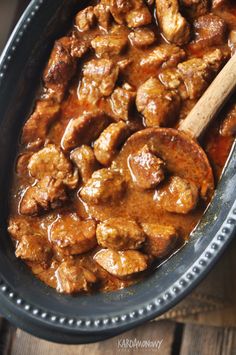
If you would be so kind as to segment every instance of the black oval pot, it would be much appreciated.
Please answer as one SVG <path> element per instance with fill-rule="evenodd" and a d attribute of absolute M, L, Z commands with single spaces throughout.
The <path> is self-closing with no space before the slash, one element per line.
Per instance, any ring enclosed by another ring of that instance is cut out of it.
<path fill-rule="evenodd" d="M 86 5 L 87 1 L 69 0 L 34 0 L 29 6 L 20 20 L 9 41 L 0 60 L 0 193 L 1 199 L 0 214 L 0 297 L 1 313 L 13 324 L 35 335 L 52 341 L 64 343 L 86 343 L 98 341 L 114 336 L 162 314 L 179 302 L 194 288 L 209 271 L 225 249 L 233 237 L 236 221 L 236 149 L 233 148 L 222 178 L 219 184 L 213 200 L 197 229 L 193 232 L 189 243 L 146 279 L 136 285 L 123 290 L 104 294 L 70 296 L 60 295 L 36 279 L 22 262 L 16 259 L 11 241 L 7 233 L 6 222 L 8 215 L 8 198 L 15 155 L 17 150 L 19 133 L 25 118 L 32 107 L 40 76 L 54 41 L 65 32 L 77 11 Z"/>

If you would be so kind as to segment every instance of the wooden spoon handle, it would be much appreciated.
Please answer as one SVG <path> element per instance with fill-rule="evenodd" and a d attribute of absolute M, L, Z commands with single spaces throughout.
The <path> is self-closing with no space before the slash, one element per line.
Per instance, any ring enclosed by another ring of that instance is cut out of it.
<path fill-rule="evenodd" d="M 203 132 L 227 99 L 233 91 L 236 86 L 236 55 L 234 55 L 228 62 L 221 71 L 194 107 L 185 120 L 180 124 L 179 129 L 190 134 L 194 138 L 198 138 Z"/>

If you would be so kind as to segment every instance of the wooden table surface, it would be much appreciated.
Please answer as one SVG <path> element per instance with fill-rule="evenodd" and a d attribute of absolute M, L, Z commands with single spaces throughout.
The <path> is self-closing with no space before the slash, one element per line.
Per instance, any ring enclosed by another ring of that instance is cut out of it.
<path fill-rule="evenodd" d="M 83 355 L 89 354 L 93 355 L 118 354 L 141 354 L 152 353 L 164 355 L 236 355 L 236 329 L 231 328 L 211 327 L 178 323 L 171 321 L 165 321 L 151 322 L 114 338 L 109 340 L 93 344 L 83 345 L 73 345 L 71 346 L 51 343 L 32 336 L 18 329 L 14 329 L 6 320 L 1 320 L 0 331 L 0 354 L 7 355 L 58 355 L 59 352 L 62 355 Z"/>
<path fill-rule="evenodd" d="M 236 355 L 236 328 L 225 328 L 179 323 L 172 321 L 157 321 L 149 323 L 109 340 L 93 344 L 73 346 L 54 344 L 34 337 L 20 330 L 15 328 L 4 319 L 0 319 L 0 355 L 56 355 L 59 353 L 62 355 L 75 355 L 89 354 L 93 355 L 114 354 L 135 354 L 158 353 L 164 355 Z M 0 48 L 7 38 L 4 38 L 14 22 L 18 19 L 22 11 L 28 3 L 28 0 L 0 0 Z M 3 27 L 8 25 L 8 28 Z"/>

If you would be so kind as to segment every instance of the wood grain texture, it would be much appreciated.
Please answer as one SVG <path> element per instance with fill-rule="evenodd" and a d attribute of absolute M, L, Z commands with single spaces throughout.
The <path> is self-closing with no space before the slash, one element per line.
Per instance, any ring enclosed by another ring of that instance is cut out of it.
<path fill-rule="evenodd" d="M 0 318 L 0 354 L 3 355 L 9 355 L 11 350 L 12 340 L 14 336 L 15 330 L 15 328 L 9 324 L 9 322 L 2 318 Z"/>
<path fill-rule="evenodd" d="M 176 324 L 170 321 L 162 321 L 149 323 L 106 341 L 93 344 L 73 346 L 54 344 L 34 337 L 18 329 L 13 339 L 10 355 L 46 355 L 48 354 L 53 355 L 63 354 L 64 355 L 85 355 L 89 354 L 94 355 L 106 355 L 127 354 L 132 355 L 150 353 L 159 353 L 164 355 L 168 355 L 172 353 L 172 346 L 174 339 Z M 131 347 L 126 348 L 121 346 L 126 340 L 131 341 L 129 340 L 135 341 L 136 338 L 139 341 L 162 341 L 160 347 L 141 348 Z"/>
<path fill-rule="evenodd" d="M 232 92 L 236 85 L 236 55 L 234 55 L 228 62 L 221 71 L 194 107 L 185 120 L 183 120 L 179 127 L 179 129 L 190 134 L 192 137 L 197 138 L 202 134 L 216 114 L 225 102 Z"/>
<path fill-rule="evenodd" d="M 181 348 L 180 355 L 187 355 L 191 354 L 198 355 L 232 355 L 236 354 L 236 330 L 233 328 L 209 327 L 193 325 L 186 325 L 184 331 L 183 335 L 183 339 Z"/>

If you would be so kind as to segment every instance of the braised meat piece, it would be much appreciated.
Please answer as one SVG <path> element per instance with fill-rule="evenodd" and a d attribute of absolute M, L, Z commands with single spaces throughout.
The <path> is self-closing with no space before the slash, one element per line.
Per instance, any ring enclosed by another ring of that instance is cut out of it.
<path fill-rule="evenodd" d="M 117 120 L 122 120 L 126 121 L 129 119 L 130 113 L 130 112 L 135 101 L 136 93 L 132 87 L 127 83 L 126 83 L 121 87 L 117 87 L 114 91 L 111 96 L 111 107 L 115 117 L 113 117 L 119 119 Z"/>
<path fill-rule="evenodd" d="M 232 55 L 236 53 L 236 30 L 232 30 L 229 35 L 229 38 L 228 43 L 231 50 Z"/>
<path fill-rule="evenodd" d="M 133 61 L 131 58 L 127 58 L 129 59 L 125 59 L 121 60 L 117 63 L 119 67 L 121 73 L 124 73 Z"/>
<path fill-rule="evenodd" d="M 148 260 L 147 256 L 136 250 L 116 251 L 109 249 L 102 249 L 95 254 L 94 258 L 96 262 L 108 272 L 113 275 L 120 278 L 127 277 L 140 272 L 146 270 L 148 266 L 147 260 Z"/>
<path fill-rule="evenodd" d="M 219 49 L 212 49 L 203 56 L 203 60 L 207 63 L 208 66 L 212 71 L 215 74 L 220 70 L 228 58 L 228 54 L 226 53 L 225 53 Z"/>
<path fill-rule="evenodd" d="M 211 77 L 211 71 L 207 64 L 205 61 L 199 58 L 194 58 L 179 64 L 178 67 L 180 75 L 184 82 L 186 86 L 187 92 L 188 97 L 191 99 L 195 99 L 199 98 L 208 86 L 209 80 Z"/>
<path fill-rule="evenodd" d="M 59 216 L 57 220 L 53 222 L 49 230 L 49 239 L 54 247 L 60 254 L 67 255 L 81 254 L 87 252 L 92 249 L 97 245 L 96 234 L 96 224 L 94 220 L 82 220 L 75 214 L 64 214 Z"/>
<path fill-rule="evenodd" d="M 190 39 L 190 26 L 186 20 L 181 14 L 179 10 L 179 5 L 178 0 L 156 0 L 156 5 L 157 17 L 159 24 L 161 30 L 164 36 L 170 43 L 174 43 L 180 45 L 188 43 Z"/>
<path fill-rule="evenodd" d="M 89 6 L 86 8 L 78 12 L 75 18 L 75 25 L 80 32 L 88 31 L 88 30 L 92 28 L 95 23 L 95 19 L 96 19 L 93 6 Z"/>
<path fill-rule="evenodd" d="M 20 207 L 20 213 L 28 215 L 35 215 L 40 213 L 40 212 L 59 207 L 63 202 L 67 200 L 67 189 L 75 189 L 78 183 L 78 174 L 77 170 L 74 170 L 71 163 L 64 155 L 60 149 L 53 145 L 49 145 L 47 146 L 31 156 L 28 165 L 29 174 L 38 181 L 36 184 L 26 189 L 21 200 Z"/>
<path fill-rule="evenodd" d="M 190 18 L 193 19 L 206 14 L 208 11 L 210 6 L 209 2 L 211 1 L 207 0 L 180 0 L 181 8 L 182 6 L 185 13 L 186 11 L 186 15 Z"/>
<path fill-rule="evenodd" d="M 20 213 L 23 215 L 27 215 L 34 216 L 40 214 L 45 211 L 46 211 L 60 207 L 68 198 L 65 186 L 61 180 L 56 180 L 48 176 L 47 176 L 34 185 L 27 188 L 23 194 L 22 198 L 20 202 Z"/>
<path fill-rule="evenodd" d="M 46 87 L 64 92 L 67 85 L 69 81 L 75 73 L 76 69 L 76 63 L 75 59 L 71 55 L 71 37 L 64 37 L 56 41 L 49 60 L 43 75 L 43 79 Z"/>
<path fill-rule="evenodd" d="M 110 123 L 110 119 L 102 112 L 98 111 L 92 112 L 86 112 L 78 118 L 72 119 L 69 122 L 66 128 L 63 136 L 61 142 L 61 146 L 63 150 L 67 151 L 84 144 L 89 144 L 93 142 L 99 135 L 108 125 Z"/>
<path fill-rule="evenodd" d="M 195 20 L 193 25 L 194 27 L 194 32 L 195 36 L 192 45 L 195 49 L 204 49 L 208 47 L 222 45 L 225 41 L 226 36 L 227 32 L 227 26 L 224 20 L 219 17 L 219 16 L 211 14 L 206 15 L 202 16 Z"/>
<path fill-rule="evenodd" d="M 47 267 L 48 264 L 52 255 L 52 251 L 50 245 L 47 240 L 46 238 L 45 238 L 41 235 L 34 235 L 28 234 L 30 235 L 23 235 L 21 239 L 17 244 L 15 253 L 16 257 L 17 257 L 30 262 L 34 262 L 39 263 Z"/>
<path fill-rule="evenodd" d="M 139 249 L 142 245 L 145 239 L 145 234 L 139 226 L 134 220 L 130 220 L 126 218 L 111 218 L 99 224 L 97 228 L 97 236 L 98 244 L 105 248 L 109 248 L 117 250 Z"/>
<path fill-rule="evenodd" d="M 77 171 L 73 169 L 71 162 L 67 159 L 62 151 L 54 145 L 50 144 L 36 153 L 33 154 L 29 161 L 28 166 L 29 172 L 31 176 L 38 180 L 42 179 L 46 177 L 55 178 L 53 179 L 62 181 L 64 185 L 68 186 L 69 188 L 73 189 L 77 186 L 78 180 L 78 176 Z"/>
<path fill-rule="evenodd" d="M 177 119 L 180 107 L 180 96 L 176 91 L 172 90 L 168 90 L 161 83 L 158 79 L 154 78 L 150 78 L 143 84 L 138 88 L 136 100 L 136 105 L 139 112 L 143 114 L 145 121 L 146 126 L 150 127 L 159 126 L 167 126 Z"/>
<path fill-rule="evenodd" d="M 58 118 L 60 111 L 60 107 L 58 103 L 56 103 L 52 100 L 39 100 L 36 105 L 35 109 L 33 113 L 30 117 L 25 124 L 23 128 L 21 140 L 23 144 L 28 144 L 41 145 L 45 140 L 49 129 L 52 123 Z"/>
<path fill-rule="evenodd" d="M 133 182 L 138 188 L 143 189 L 150 189 L 156 187 L 160 182 L 164 180 L 165 176 L 165 163 L 159 158 L 154 154 L 152 152 L 148 147 L 149 146 L 144 146 L 144 148 L 140 150 L 137 154 L 130 155 L 128 159 L 128 164 Z"/>
<path fill-rule="evenodd" d="M 154 32 L 151 29 L 147 28 L 138 28 L 131 32 L 129 36 L 129 40 L 130 40 L 132 45 L 138 48 L 142 48 L 147 47 L 151 45 L 156 41 L 156 37 Z"/>
<path fill-rule="evenodd" d="M 104 57 L 110 57 L 112 58 L 113 56 L 121 54 L 125 49 L 126 48 L 128 43 L 128 37 L 121 33 L 120 35 L 118 34 L 109 34 L 96 36 L 91 42 L 91 44 L 96 53 L 97 57 L 101 58 Z"/>
<path fill-rule="evenodd" d="M 102 169 L 93 173 L 91 178 L 80 191 L 80 196 L 84 201 L 92 204 L 96 204 L 106 202 L 114 202 L 120 199 L 124 193 L 125 189 L 125 183 L 124 179 L 119 172 L 108 169 Z"/>
<path fill-rule="evenodd" d="M 115 64 L 109 59 L 94 59 L 85 64 L 83 71 L 83 77 L 78 89 L 78 97 L 81 102 L 89 103 L 95 106 L 100 98 L 109 96 L 113 91 L 118 77 L 119 71 L 119 67 Z"/>
<path fill-rule="evenodd" d="M 220 131 L 221 135 L 228 137 L 232 136 L 236 136 L 236 104 L 233 104 L 226 116 L 226 117 L 221 125 Z"/>
<path fill-rule="evenodd" d="M 97 168 L 98 165 L 93 150 L 90 146 L 84 145 L 81 146 L 73 150 L 70 155 L 70 159 L 74 162 L 78 169 L 83 182 L 84 183 L 86 183 L 91 177 L 93 173 Z"/>
<path fill-rule="evenodd" d="M 77 262 L 73 260 L 67 260 L 63 261 L 57 269 L 55 274 L 57 282 L 57 291 L 61 293 L 71 294 L 76 293 L 83 291 L 89 291 L 94 283 L 96 283 L 97 279 L 94 273 L 87 269 L 83 267 Z"/>
<path fill-rule="evenodd" d="M 111 15 L 110 11 L 109 6 L 105 4 L 100 3 L 94 7 L 94 13 L 97 19 L 99 26 L 105 30 L 108 30 L 111 24 Z"/>
<path fill-rule="evenodd" d="M 156 258 L 164 258 L 168 256 L 175 248 L 178 237 L 178 233 L 174 227 L 157 224 L 144 223 L 142 226 L 144 231 L 146 235 L 146 239 L 144 247 L 144 250 L 147 255 L 151 255 Z"/>
<path fill-rule="evenodd" d="M 229 0 L 212 0 L 212 8 L 215 9 L 219 9 L 224 6 L 229 4 Z"/>
<path fill-rule="evenodd" d="M 17 158 L 16 165 L 16 171 L 17 175 L 26 177 L 29 176 L 28 167 L 29 160 L 33 153 L 31 152 L 26 152 L 22 154 Z"/>
<path fill-rule="evenodd" d="M 114 157 L 125 140 L 126 140 L 130 133 L 129 127 L 122 121 L 117 123 L 113 123 L 106 128 L 101 134 L 94 144 L 94 153 L 96 158 L 101 164 L 106 166 L 110 165 Z"/>
<path fill-rule="evenodd" d="M 78 59 L 82 57 L 88 50 L 90 46 L 90 45 L 89 41 L 85 40 L 83 40 L 80 38 L 74 33 L 73 33 L 70 39 L 70 53 L 72 57 Z"/>
<path fill-rule="evenodd" d="M 212 80 L 221 67 L 224 61 L 224 58 L 220 50 L 217 49 L 203 56 L 203 58 L 193 58 L 189 60 L 178 65 L 178 70 L 181 77 L 185 84 L 187 90 L 187 94 L 190 99 L 197 99 L 201 96 Z"/>
<path fill-rule="evenodd" d="M 110 11 L 113 17 L 118 24 L 127 24 L 128 27 L 134 28 L 150 24 L 152 20 L 150 12 L 148 8 L 145 4 L 143 0 L 129 0 L 131 1 L 123 0 L 104 0 L 103 2 L 109 4 Z"/>
<path fill-rule="evenodd" d="M 177 176 L 172 176 L 169 180 L 163 187 L 157 189 L 154 198 L 158 205 L 162 208 L 169 212 L 176 213 L 186 214 L 195 208 L 198 201 L 198 189 L 195 184 L 188 181 Z"/>
<path fill-rule="evenodd" d="M 146 55 L 144 55 L 140 62 L 140 66 L 144 68 L 146 68 L 150 70 L 150 68 L 158 68 L 163 65 L 163 68 L 170 67 L 174 67 L 186 57 L 185 51 L 179 47 L 174 45 L 167 44 L 163 44 L 157 47 L 156 47 L 152 50 Z"/>
<path fill-rule="evenodd" d="M 178 69 L 172 68 L 168 68 L 166 69 L 161 71 L 158 77 L 160 81 L 167 89 L 176 90 L 177 90 L 182 100 L 186 100 L 189 96 L 187 91 L 186 86 L 180 73 Z M 186 104 L 183 108 L 184 110 L 189 109 L 187 105 Z M 183 111 L 182 109 L 180 113 L 180 118 Z"/>
<path fill-rule="evenodd" d="M 31 235 L 40 234 L 40 230 L 35 224 L 33 228 L 32 229 L 32 224 L 22 216 L 14 216 L 9 219 L 8 227 L 8 231 L 13 239 L 16 241 L 20 241 L 24 235 Z"/>

